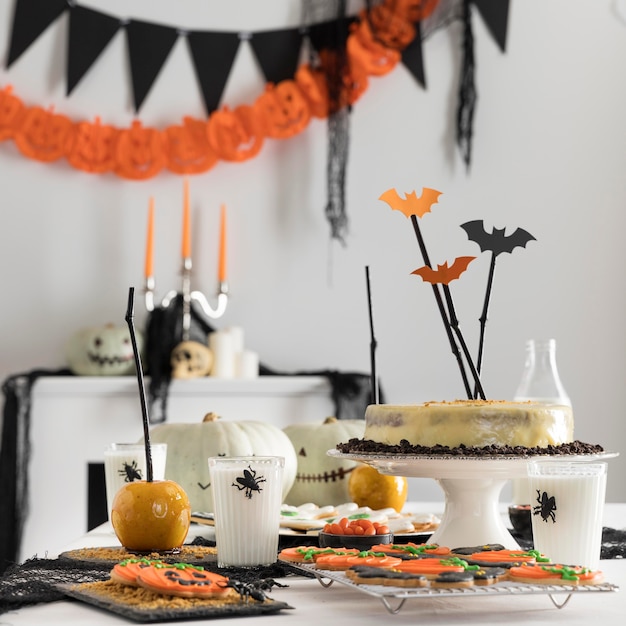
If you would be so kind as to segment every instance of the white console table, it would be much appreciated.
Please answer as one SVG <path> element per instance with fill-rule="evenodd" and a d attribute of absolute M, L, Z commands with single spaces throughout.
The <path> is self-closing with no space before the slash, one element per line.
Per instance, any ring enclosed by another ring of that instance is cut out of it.
<path fill-rule="evenodd" d="M 41 556 L 54 547 L 65 543 L 87 531 L 87 476 L 89 462 L 102 462 L 104 446 L 113 442 L 132 442 L 140 440 L 143 434 L 140 402 L 136 377 L 69 377 L 41 377 L 33 386 L 30 430 L 31 458 L 29 469 L 29 509 L 20 554 L 20 561 L 36 555 Z M 227 421 L 255 420 L 269 422 L 281 428 L 293 422 L 321 421 L 334 412 L 329 381 L 325 377 L 307 376 L 265 376 L 252 380 L 204 378 L 172 381 L 169 389 L 167 423 L 195 423 L 201 421 L 206 413 L 215 412 Z"/>

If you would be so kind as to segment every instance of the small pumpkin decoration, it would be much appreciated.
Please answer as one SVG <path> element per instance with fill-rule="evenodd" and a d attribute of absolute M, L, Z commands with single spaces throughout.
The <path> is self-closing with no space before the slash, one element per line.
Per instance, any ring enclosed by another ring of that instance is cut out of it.
<path fill-rule="evenodd" d="M 135 370 L 134 354 L 129 329 L 124 326 L 116 326 L 112 324 L 101 326 L 85 328 L 75 333 L 68 341 L 65 348 L 66 356 L 69 367 L 74 374 L 84 376 L 119 376 L 132 374 Z M 142 334 L 137 333 L 137 341 L 138 349 L 141 350 L 143 342 Z"/>
<path fill-rule="evenodd" d="M 248 105 L 241 105 L 232 110 L 226 106 L 221 109 L 212 113 L 207 123 L 207 136 L 210 146 L 222 160 L 240 162 L 256 156 L 263 146 L 264 140 L 263 132 L 252 107 Z"/>
<path fill-rule="evenodd" d="M 311 112 L 307 100 L 295 80 L 284 80 L 275 85 L 269 82 L 264 93 L 255 100 L 254 109 L 266 136 L 277 139 L 285 139 L 293 136 L 305 129 L 311 119 Z"/>
<path fill-rule="evenodd" d="M 161 424 L 151 429 L 151 442 L 167 443 L 168 449 L 165 476 L 181 485 L 188 495 L 193 511 L 213 512 L 213 499 L 207 458 L 215 456 L 281 456 L 285 458 L 283 477 L 283 499 L 294 483 L 297 469 L 297 458 L 290 440 L 281 429 L 269 423 L 257 421 L 230 421 L 221 419 L 214 413 L 208 413 L 201 423 L 182 423 Z"/>
<path fill-rule="evenodd" d="M 189 379 L 208 376 L 213 365 L 214 359 L 212 350 L 208 346 L 196 341 L 183 341 L 176 346 L 172 351 L 170 359 L 172 378 L 181 379 Z"/>
<path fill-rule="evenodd" d="M 328 417 L 323 422 L 290 424 L 283 429 L 291 441 L 297 455 L 298 470 L 294 484 L 287 496 L 285 503 L 296 506 L 311 502 L 321 506 L 342 504 L 350 501 L 348 482 L 349 475 L 359 464 L 354 461 L 328 457 L 327 451 L 336 447 L 338 443 L 345 442 L 352 438 L 362 438 L 365 430 L 365 420 L 339 420 L 335 417 Z"/>
<path fill-rule="evenodd" d="M 112 170 L 115 165 L 115 144 L 119 130 L 113 126 L 101 124 L 100 118 L 96 117 L 94 123 L 82 122 L 76 124 L 71 146 L 68 150 L 67 159 L 72 166 L 83 171 L 94 173 L 103 173 Z"/>
<path fill-rule="evenodd" d="M 25 111 L 25 107 L 21 99 L 12 94 L 12 86 L 8 85 L 0 93 L 0 141 L 14 137 L 16 130 L 18 129 Z"/>
<path fill-rule="evenodd" d="M 41 107 L 32 107 L 26 111 L 19 127 L 14 136 L 15 143 L 22 154 L 36 160 L 44 162 L 51 162 L 57 160 L 66 154 L 67 142 L 70 134 L 73 130 L 73 125 L 69 118 L 63 115 L 55 114 L 52 109 L 46 110 Z"/>
<path fill-rule="evenodd" d="M 163 133 L 157 129 L 143 126 L 139 120 L 132 121 L 131 128 L 120 130 L 115 150 L 116 164 L 115 173 L 121 177 L 134 180 L 141 180 L 151 178 L 162 170 L 166 163 L 165 140 Z"/>
<path fill-rule="evenodd" d="M 217 163 L 218 157 L 215 151 L 211 148 L 206 135 L 206 122 L 186 116 L 182 125 L 172 125 L 165 130 L 166 142 L 167 168 L 171 171 L 179 174 L 188 173 L 200 173 L 208 171 Z"/>

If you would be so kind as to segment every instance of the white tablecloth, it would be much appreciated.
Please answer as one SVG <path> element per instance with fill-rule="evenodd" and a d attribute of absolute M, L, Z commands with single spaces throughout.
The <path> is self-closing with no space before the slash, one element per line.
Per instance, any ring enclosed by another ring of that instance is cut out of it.
<path fill-rule="evenodd" d="M 547 594 L 524 596 L 484 597 L 422 598 L 408 600 L 396 615 L 390 614 L 379 599 L 335 583 L 326 589 L 316 580 L 296 577 L 283 580 L 289 584 L 288 588 L 274 588 L 270 594 L 274 599 L 288 603 L 295 608 L 272 615 L 236 618 L 228 618 L 228 626 L 274 624 L 305 626 L 336 623 L 346 626 L 362 626 L 386 624 L 437 624 L 456 626 L 460 624 L 516 624 L 586 626 L 592 623 L 615 624 L 623 622 L 626 604 L 626 559 L 600 561 L 606 581 L 620 587 L 622 591 L 595 593 L 573 594 L 566 606 L 560 610 L 555 607 Z M 125 619 L 74 601 L 61 601 L 26 608 L 0 616 L 0 624 L 31 626 L 111 625 L 129 623 Z M 119 545 L 109 524 L 104 524 L 58 551 L 85 547 Z M 607 504 L 603 525 L 622 529 L 626 527 L 626 504 Z M 206 533 L 205 528 L 193 525 L 189 537 Z M 440 504 L 424 504 L 419 507 L 436 513 Z M 198 620 L 189 623 L 195 624 L 216 623 L 212 620 Z M 565 596 L 556 596 L 561 602 Z M 181 622 L 163 622 L 168 624 Z"/>

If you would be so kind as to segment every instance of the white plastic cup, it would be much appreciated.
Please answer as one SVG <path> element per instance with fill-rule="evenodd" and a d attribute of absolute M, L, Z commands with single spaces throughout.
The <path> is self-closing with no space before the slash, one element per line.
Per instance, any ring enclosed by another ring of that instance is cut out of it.
<path fill-rule="evenodd" d="M 594 570 L 599 568 L 602 533 L 602 519 L 605 499 L 607 463 L 557 460 L 546 461 L 536 460 L 528 462 L 528 469 L 531 497 L 534 547 L 555 563 L 572 566 L 578 565 Z"/>
<path fill-rule="evenodd" d="M 282 478 L 284 466 L 284 457 L 274 457 L 251 456 L 247 457 L 209 457 L 208 462 L 213 494 L 218 567 L 232 566 L 249 567 L 274 564 L 277 560 L 282 492 Z"/>
<path fill-rule="evenodd" d="M 114 443 L 107 446 L 104 453 L 105 476 L 108 514 L 109 520 L 111 519 L 111 510 L 114 498 L 118 490 L 126 483 L 147 479 L 147 469 L 144 444 L 128 443 Z M 153 480 L 164 480 L 166 463 L 167 449 L 167 443 L 156 443 L 151 445 L 151 453 L 153 472 Z"/>

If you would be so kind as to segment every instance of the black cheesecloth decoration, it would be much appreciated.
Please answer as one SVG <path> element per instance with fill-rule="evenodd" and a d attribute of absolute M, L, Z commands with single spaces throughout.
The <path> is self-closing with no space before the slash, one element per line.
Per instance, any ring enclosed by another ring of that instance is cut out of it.
<path fill-rule="evenodd" d="M 477 96 L 475 81 L 474 39 L 471 21 L 472 15 L 470 5 L 472 0 L 463 0 L 463 54 L 458 98 L 457 119 L 457 143 L 466 166 L 469 170 L 471 158 L 474 113 Z"/>

